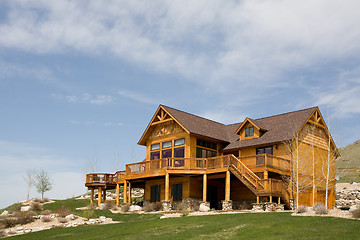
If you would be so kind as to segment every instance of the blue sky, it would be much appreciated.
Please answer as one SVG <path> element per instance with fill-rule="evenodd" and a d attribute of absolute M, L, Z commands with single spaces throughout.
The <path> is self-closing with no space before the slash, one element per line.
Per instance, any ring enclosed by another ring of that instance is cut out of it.
<path fill-rule="evenodd" d="M 45 195 L 52 198 L 66 198 L 85 192 L 84 177 L 89 168 L 88 163 L 96 157 L 99 172 L 114 172 L 116 168 L 122 169 L 124 164 L 144 160 L 145 148 L 136 144 L 159 104 L 163 104 L 225 123 L 241 122 L 245 117 L 257 118 L 286 112 L 318 105 L 330 128 L 339 148 L 360 139 L 360 27 L 359 1 L 263 1 L 255 0 L 233 1 L 93 1 L 1 0 L 0 6 L 0 173 L 2 177 L 0 191 L 9 193 L 0 200 L 0 207 L 26 198 L 25 182 L 22 177 L 28 168 L 43 168 L 53 176 L 55 187 Z M 30 197 L 39 197 L 34 188 Z"/>

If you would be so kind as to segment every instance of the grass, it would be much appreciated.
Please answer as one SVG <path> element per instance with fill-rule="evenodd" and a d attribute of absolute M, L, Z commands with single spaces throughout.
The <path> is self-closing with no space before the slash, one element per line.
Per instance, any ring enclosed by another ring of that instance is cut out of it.
<path fill-rule="evenodd" d="M 340 155 L 342 156 L 337 159 L 335 164 L 336 168 L 336 173 L 340 178 L 338 182 L 360 182 L 360 174 L 359 172 L 355 173 L 354 169 L 356 169 L 360 170 L 360 140 L 359 140 L 345 147 L 339 149 Z"/>
<path fill-rule="evenodd" d="M 81 226 L 76 228 L 57 228 L 14 237 L 9 239 L 88 239 L 199 239 L 271 239 L 359 239 L 360 231 L 360 221 L 327 217 L 294 217 L 287 213 L 246 213 L 242 214 L 228 214 L 207 216 L 172 218 L 159 220 L 159 216 L 150 214 L 117 214 L 123 222 L 118 224 Z"/>

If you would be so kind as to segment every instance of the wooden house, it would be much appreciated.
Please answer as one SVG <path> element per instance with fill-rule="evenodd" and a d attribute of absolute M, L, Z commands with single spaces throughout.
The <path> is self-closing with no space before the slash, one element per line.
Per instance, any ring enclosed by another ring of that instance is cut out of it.
<path fill-rule="evenodd" d="M 160 104 L 138 143 L 146 147 L 146 159 L 141 162 L 127 164 L 125 171 L 119 171 L 114 174 L 87 173 L 86 187 L 92 191 L 92 203 L 94 199 L 94 190 L 98 189 L 99 197 L 98 203 L 104 200 L 104 191 L 117 188 L 117 204 L 119 204 L 119 186 L 124 185 L 124 203 L 131 202 L 131 187 L 144 187 L 144 200 L 148 202 L 162 202 L 165 210 L 169 210 L 175 204 L 180 201 L 184 202 L 190 205 L 196 202 L 207 205 L 216 209 L 236 209 L 251 205 L 258 208 L 278 206 L 289 208 L 299 205 L 311 206 L 315 203 L 327 204 L 330 209 L 335 205 L 335 166 L 334 161 L 339 154 L 319 109 L 315 107 L 258 119 L 247 118 L 238 123 L 227 125 L 204 118 Z"/>

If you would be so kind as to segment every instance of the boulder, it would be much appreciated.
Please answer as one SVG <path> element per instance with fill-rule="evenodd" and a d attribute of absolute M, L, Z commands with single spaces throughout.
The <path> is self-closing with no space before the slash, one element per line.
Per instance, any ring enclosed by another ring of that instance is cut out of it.
<path fill-rule="evenodd" d="M 205 204 L 201 203 L 199 209 L 199 211 L 204 212 L 208 212 L 210 209 L 210 207 Z"/>
<path fill-rule="evenodd" d="M 74 214 L 70 214 L 65 217 L 67 220 L 75 220 L 75 215 Z"/>
<path fill-rule="evenodd" d="M 4 217 L 9 215 L 9 212 L 5 210 L 6 211 L 2 212 L 0 216 Z"/>
<path fill-rule="evenodd" d="M 32 208 L 29 206 L 22 206 L 21 209 L 22 212 L 28 211 Z"/>
<path fill-rule="evenodd" d="M 105 210 L 109 209 L 109 208 L 108 204 L 102 203 L 99 205 L 99 210 Z"/>
<path fill-rule="evenodd" d="M 104 216 L 100 216 L 99 218 L 101 222 L 105 222 L 106 221 L 106 217 Z"/>
<path fill-rule="evenodd" d="M 160 219 L 165 219 L 167 217 L 165 216 L 161 216 Z"/>
<path fill-rule="evenodd" d="M 137 205 L 131 205 L 129 208 L 129 212 L 142 211 L 142 207 L 141 207 Z"/>

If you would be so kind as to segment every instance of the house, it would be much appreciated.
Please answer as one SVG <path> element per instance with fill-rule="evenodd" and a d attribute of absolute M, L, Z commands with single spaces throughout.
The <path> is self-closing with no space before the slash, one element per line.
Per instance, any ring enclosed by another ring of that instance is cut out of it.
<path fill-rule="evenodd" d="M 318 107 L 305 109 L 257 119 L 247 118 L 238 123 L 227 125 L 204 118 L 160 104 L 138 143 L 146 147 L 146 159 L 141 162 L 127 164 L 125 171 L 119 171 L 113 174 L 93 173 L 87 174 L 85 186 L 91 191 L 91 201 L 94 202 L 94 190 L 98 189 L 98 205 L 103 201 L 106 190 L 117 188 L 117 204 L 119 204 L 119 187 L 124 186 L 124 203 L 131 202 L 131 188 L 136 187 L 144 188 L 144 201 L 149 202 L 162 202 L 164 210 L 168 210 L 175 204 L 181 201 L 189 205 L 198 202 L 216 209 L 239 209 L 250 205 L 254 208 L 279 207 L 292 208 L 299 205 L 311 206 L 316 203 L 326 204 L 331 209 L 335 203 L 335 160 L 339 155 L 338 151 Z"/>

